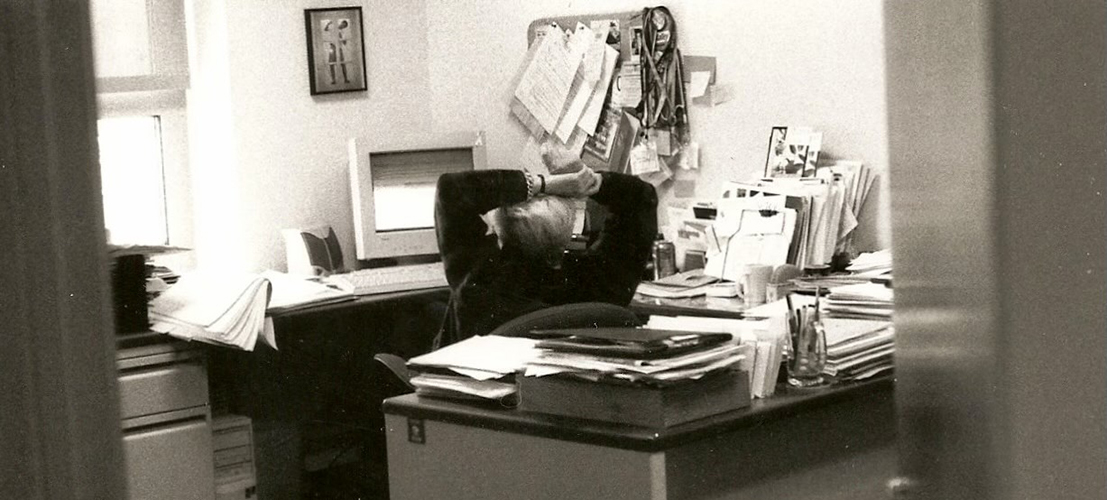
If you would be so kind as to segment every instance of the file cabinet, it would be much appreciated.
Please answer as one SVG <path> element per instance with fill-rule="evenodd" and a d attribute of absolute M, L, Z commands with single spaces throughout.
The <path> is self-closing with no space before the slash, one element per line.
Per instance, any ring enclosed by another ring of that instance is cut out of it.
<path fill-rule="evenodd" d="M 116 360 L 129 500 L 214 499 L 214 468 L 212 438 L 212 423 L 209 404 L 207 374 L 203 350 L 189 343 L 173 340 L 163 334 L 139 333 L 122 336 L 118 339 Z"/>

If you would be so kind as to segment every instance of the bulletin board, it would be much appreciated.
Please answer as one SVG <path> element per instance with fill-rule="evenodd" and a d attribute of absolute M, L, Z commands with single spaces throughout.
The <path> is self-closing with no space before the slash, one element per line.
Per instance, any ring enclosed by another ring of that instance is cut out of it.
<path fill-rule="evenodd" d="M 527 32 L 527 41 L 528 45 L 534 42 L 538 30 L 548 26 L 555 25 L 561 29 L 574 29 L 580 23 L 590 27 L 600 23 L 608 23 L 612 26 L 617 25 L 619 30 L 611 30 L 617 34 L 618 41 L 611 40 L 612 35 L 609 35 L 609 44 L 618 48 L 621 60 L 638 48 L 632 46 L 636 30 L 640 30 L 642 25 L 642 10 L 627 11 L 598 14 L 560 16 L 536 19 L 529 24 Z M 602 148 L 590 147 L 586 146 L 581 156 L 582 161 L 594 170 L 603 171 L 625 171 L 627 160 L 634 137 L 627 133 L 613 133 L 611 141 Z M 638 124 L 626 123 L 626 116 L 618 116 L 619 122 L 611 124 L 614 131 L 625 131 Z M 605 156 L 603 152 L 614 152 Z"/>
<path fill-rule="evenodd" d="M 642 20 L 642 10 L 615 13 L 553 17 L 543 18 L 532 21 L 528 27 L 527 36 L 528 45 L 534 41 L 535 35 L 539 27 L 555 24 L 563 28 L 573 29 L 579 22 L 589 26 L 592 22 L 606 21 L 614 21 L 619 24 L 620 42 L 619 49 L 621 54 L 630 54 L 630 42 L 632 35 L 632 28 L 640 29 Z"/>

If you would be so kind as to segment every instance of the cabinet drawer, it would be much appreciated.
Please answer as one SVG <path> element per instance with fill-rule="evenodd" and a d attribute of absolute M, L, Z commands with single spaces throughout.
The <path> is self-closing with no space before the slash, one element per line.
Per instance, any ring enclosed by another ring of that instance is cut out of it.
<path fill-rule="evenodd" d="M 208 401 L 208 387 L 206 373 L 201 362 L 190 362 L 165 365 L 123 372 L 119 377 L 119 386 L 121 406 L 121 417 L 125 419 L 193 407 L 206 405 Z"/>
<path fill-rule="evenodd" d="M 211 427 L 205 417 L 153 428 L 145 428 L 124 433 L 124 451 L 128 474 L 129 500 L 191 500 L 210 499 L 214 497 L 214 468 L 211 444 Z"/>

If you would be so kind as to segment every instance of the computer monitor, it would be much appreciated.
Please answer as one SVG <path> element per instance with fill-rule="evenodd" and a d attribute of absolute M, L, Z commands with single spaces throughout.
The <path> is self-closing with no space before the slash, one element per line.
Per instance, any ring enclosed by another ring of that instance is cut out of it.
<path fill-rule="evenodd" d="M 434 204 L 436 183 L 441 174 L 487 168 L 483 132 L 458 132 L 438 135 L 357 137 L 350 140 L 348 146 L 350 183 L 354 222 L 356 255 L 359 260 L 367 260 L 432 255 L 438 253 L 434 224 Z"/>

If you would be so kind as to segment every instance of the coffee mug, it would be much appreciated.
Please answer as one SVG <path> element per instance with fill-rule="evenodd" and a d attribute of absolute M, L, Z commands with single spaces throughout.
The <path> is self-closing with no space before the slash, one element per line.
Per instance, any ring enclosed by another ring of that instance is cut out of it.
<path fill-rule="evenodd" d="M 750 306 L 760 305 L 766 302 L 766 290 L 772 274 L 774 267 L 770 265 L 752 264 L 744 267 L 742 278 L 742 286 L 745 305 Z"/>

